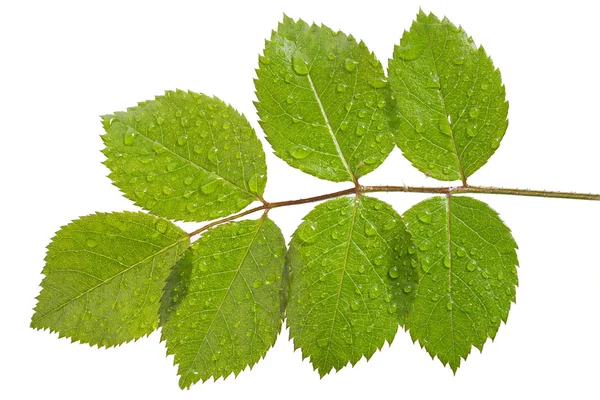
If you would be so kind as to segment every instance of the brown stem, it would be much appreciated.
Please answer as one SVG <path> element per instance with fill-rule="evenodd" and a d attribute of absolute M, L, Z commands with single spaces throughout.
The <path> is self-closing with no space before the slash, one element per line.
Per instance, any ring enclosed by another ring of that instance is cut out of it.
<path fill-rule="evenodd" d="M 361 193 L 388 192 L 425 193 L 451 195 L 449 194 L 470 193 L 497 194 L 536 197 L 591 200 L 600 201 L 600 194 L 592 194 L 569 192 L 503 188 L 476 186 L 428 187 L 396 186 L 361 186 L 356 183 L 355 187 L 322 195 L 299 199 L 275 202 L 270 203 L 261 198 L 263 204 L 231 216 L 214 221 L 188 234 L 190 238 L 205 231 L 213 227 L 242 217 L 264 209 L 264 216 L 272 209 L 282 207 L 309 203 L 336 198 L 341 196 L 353 194 L 358 196 Z"/>

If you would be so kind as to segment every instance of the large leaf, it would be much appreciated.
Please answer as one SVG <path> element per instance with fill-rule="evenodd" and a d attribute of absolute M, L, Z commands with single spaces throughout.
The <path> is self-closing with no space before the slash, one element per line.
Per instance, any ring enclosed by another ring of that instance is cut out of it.
<path fill-rule="evenodd" d="M 292 237 L 288 256 L 290 276 L 287 322 L 296 348 L 301 347 L 303 356 L 309 358 L 322 377 L 333 369 L 339 370 L 349 362 L 353 365 L 362 357 L 370 358 L 376 350 L 381 348 L 385 341 L 391 343 L 397 330 L 399 321 L 403 323 L 414 295 L 417 273 L 417 260 L 410 236 L 401 217 L 387 204 L 373 197 L 340 198 L 321 204 L 308 214 Z"/>
<path fill-rule="evenodd" d="M 418 341 L 432 356 L 437 356 L 444 365 L 449 364 L 454 372 L 458 368 L 462 359 L 466 359 L 473 346 L 481 350 L 488 337 L 494 338 L 502 320 L 506 322 L 511 303 L 515 301 L 515 291 L 517 283 L 516 267 L 518 263 L 516 253 L 517 246 L 508 227 L 503 223 L 496 212 L 483 202 L 467 197 L 434 197 L 419 203 L 406 212 L 405 221 L 415 240 L 422 265 L 417 293 L 407 325 L 413 339 Z"/>
<path fill-rule="evenodd" d="M 397 103 L 398 127 L 396 139 L 399 147 L 416 168 L 430 176 L 442 180 L 461 180 L 465 182 L 467 177 L 483 166 L 498 147 L 507 127 L 508 104 L 505 100 L 505 91 L 500 74 L 482 47 L 477 47 L 463 29 L 456 27 L 446 19 L 442 21 L 432 14 L 426 15 L 421 11 L 409 31 L 404 33 L 399 46 L 395 47 L 393 58 L 389 62 L 389 81 Z"/>
<path fill-rule="evenodd" d="M 32 328 L 55 331 L 76 341 L 108 347 L 120 344 L 151 333 L 158 325 L 160 300 L 166 280 L 171 268 L 189 245 L 189 236 L 171 222 L 143 213 L 124 212 L 120 213 L 99 213 L 76 220 L 60 229 L 48 247 L 42 287 L 31 323 Z"/>
<path fill-rule="evenodd" d="M 209 230 L 194 244 L 174 270 L 174 274 L 167 287 L 165 301 L 169 308 L 165 314 L 162 331 L 169 353 L 175 355 L 175 363 L 179 365 L 180 387 L 185 388 L 200 380 L 204 381 L 210 378 L 226 377 L 232 373 L 236 375 L 247 366 L 252 366 L 263 357 L 275 341 L 282 324 L 283 313 L 280 305 L 285 249 L 285 241 L 278 227 L 265 216 L 259 220 L 228 223 Z"/>
<path fill-rule="evenodd" d="M 126 111 L 102 117 L 106 134 L 102 137 L 106 146 L 103 152 L 107 157 L 105 164 L 112 170 L 110 177 L 126 196 L 140 206 L 157 215 L 184 221 L 201 221 L 228 215 L 245 207 L 253 201 L 261 198 L 266 182 L 266 167 L 265 158 L 260 142 L 246 119 L 235 110 L 218 99 L 195 93 L 179 91 L 173 92 L 167 91 L 165 95 L 143 103 Z"/>
<path fill-rule="evenodd" d="M 317 177 L 334 181 L 353 181 L 378 167 L 393 148 L 393 138 L 389 126 L 388 93 L 387 82 L 381 64 L 362 42 L 357 43 L 355 39 L 340 32 L 335 32 L 325 26 L 309 25 L 302 21 L 295 22 L 285 16 L 283 21 L 266 44 L 257 74 L 256 86 L 258 101 L 256 105 L 263 129 L 276 154 L 290 165 Z"/>

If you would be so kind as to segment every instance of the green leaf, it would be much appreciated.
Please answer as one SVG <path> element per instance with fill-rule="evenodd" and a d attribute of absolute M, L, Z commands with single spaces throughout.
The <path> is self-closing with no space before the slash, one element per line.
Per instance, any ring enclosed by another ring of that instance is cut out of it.
<path fill-rule="evenodd" d="M 301 347 L 303 356 L 309 358 L 322 377 L 333 369 L 339 370 L 349 362 L 353 365 L 364 355 L 368 360 L 386 342 L 391 343 L 397 330 L 399 322 L 403 322 L 414 296 L 417 274 L 415 268 L 418 264 L 410 236 L 401 217 L 387 204 L 377 199 L 362 196 L 353 198 L 341 198 L 327 201 L 310 212 L 293 235 L 288 254 L 290 277 L 287 322 L 296 348 Z"/>
<path fill-rule="evenodd" d="M 462 359 L 466 359 L 473 346 L 481 350 L 488 337 L 494 338 L 502 320 L 506 322 L 511 303 L 515 301 L 515 293 L 517 282 L 516 267 L 518 263 L 516 252 L 517 246 L 508 227 L 503 223 L 496 212 L 483 202 L 467 197 L 434 197 L 419 203 L 406 212 L 405 220 L 417 246 L 421 265 L 418 290 L 407 325 L 413 340 L 417 340 L 432 356 L 436 356 L 445 366 L 448 362 L 455 373 Z"/>
<path fill-rule="evenodd" d="M 335 32 L 325 26 L 308 25 L 302 20 L 295 22 L 287 16 L 266 44 L 263 56 L 259 57 L 260 63 L 255 84 L 258 101 L 256 105 L 263 129 L 277 156 L 292 166 L 317 177 L 333 181 L 353 181 L 378 167 L 393 149 L 393 136 L 389 127 L 389 114 L 387 81 L 381 64 L 362 42 L 357 43 L 355 39 L 340 32 Z"/>
<path fill-rule="evenodd" d="M 422 172 L 437 179 L 447 181 L 464 180 L 486 163 L 498 147 L 507 127 L 508 104 L 505 100 L 505 89 L 501 81 L 501 76 L 482 47 L 477 47 L 463 29 L 455 27 L 447 18 L 442 21 L 432 14 L 426 15 L 421 11 L 409 31 L 404 33 L 399 46 L 395 47 L 393 58 L 389 60 L 389 76 L 391 88 L 397 104 L 398 124 L 396 142 L 408 160 Z"/>
<path fill-rule="evenodd" d="M 110 347 L 148 335 L 158 327 L 159 307 L 164 285 L 171 268 L 189 246 L 189 236 L 179 228 L 166 220 L 143 213 L 122 212 L 118 213 L 98 213 L 80 218 L 61 228 L 48 247 L 42 287 L 30 326 L 36 329 L 49 329 L 80 343 Z"/>
<path fill-rule="evenodd" d="M 278 227 L 265 216 L 259 220 L 228 223 L 209 230 L 194 244 L 174 270 L 174 281 L 168 287 L 172 297 L 164 299 L 170 307 L 162 329 L 162 335 L 167 344 L 168 354 L 174 354 L 180 377 L 180 388 L 186 388 L 200 380 L 204 381 L 210 378 L 228 377 L 232 372 L 236 375 L 247 366 L 252 366 L 262 358 L 274 343 L 281 327 L 283 315 L 280 305 L 285 253 L 285 241 Z"/>
<path fill-rule="evenodd" d="M 230 106 L 218 99 L 195 93 L 179 91 L 173 92 L 167 91 L 165 96 L 157 96 L 155 100 L 144 102 L 129 110 L 102 117 L 106 134 L 102 137 L 106 146 L 103 152 L 107 157 L 105 163 L 112 171 L 109 176 L 125 195 L 139 206 L 157 215 L 172 219 L 188 221 L 200 221 L 226 216 L 242 209 L 255 200 L 260 200 L 266 183 L 266 161 L 260 142 L 246 119 Z"/>

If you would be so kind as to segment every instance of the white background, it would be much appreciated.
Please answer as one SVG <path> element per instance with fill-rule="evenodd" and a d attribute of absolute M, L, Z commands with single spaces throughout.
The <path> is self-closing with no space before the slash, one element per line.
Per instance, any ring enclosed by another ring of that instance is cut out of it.
<path fill-rule="evenodd" d="M 321 379 L 288 341 L 285 330 L 264 360 L 235 378 L 195 385 L 190 391 L 179 391 L 173 357 L 167 357 L 158 333 L 116 349 L 100 350 L 28 328 L 39 287 L 45 247 L 56 230 L 71 219 L 97 211 L 137 210 L 106 178 L 108 171 L 102 164 L 99 115 L 121 110 L 169 89 L 182 88 L 219 96 L 245 114 L 263 140 L 255 112 L 253 80 L 259 51 L 283 14 L 324 24 L 363 39 L 386 65 L 398 40 L 420 7 L 461 25 L 487 50 L 502 73 L 510 104 L 508 132 L 495 156 L 470 179 L 470 184 L 600 193 L 600 116 L 598 42 L 600 35 L 597 3 L 590 1 L 533 2 L 429 1 L 279 1 L 141 2 L 107 1 L 70 3 L 57 1 L 4 1 L 0 7 L 0 249 L 0 399 L 239 398 L 427 398 L 461 399 L 540 398 L 599 398 L 600 263 L 599 250 L 600 202 L 480 195 L 499 212 L 519 243 L 520 283 L 507 326 L 502 326 L 494 342 L 488 341 L 482 354 L 475 350 L 455 376 L 399 331 L 393 345 L 354 366 Z M 274 201 L 320 194 L 349 187 L 322 181 L 301 173 L 273 156 L 263 139 L 269 167 L 266 199 Z M 438 185 L 411 167 L 396 149 L 379 169 L 363 179 L 362 184 Z M 288 238 L 311 205 L 274 210 L 272 216 Z M 380 196 L 402 212 L 426 195 L 393 194 Z"/>

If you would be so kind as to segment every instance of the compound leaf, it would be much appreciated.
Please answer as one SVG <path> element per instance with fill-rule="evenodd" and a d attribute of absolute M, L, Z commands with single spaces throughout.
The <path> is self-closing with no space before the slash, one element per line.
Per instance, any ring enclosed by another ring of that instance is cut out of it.
<path fill-rule="evenodd" d="M 401 217 L 387 204 L 375 198 L 361 196 L 330 200 L 318 206 L 305 217 L 304 221 L 292 236 L 288 255 L 289 271 L 289 299 L 286 313 L 288 326 L 296 348 L 301 348 L 303 357 L 308 357 L 321 376 L 325 375 L 334 367 L 337 371 L 349 362 L 353 365 L 364 355 L 368 360 L 386 342 L 391 343 L 397 330 L 399 321 L 403 323 L 415 292 L 418 265 L 412 241 Z"/>
<path fill-rule="evenodd" d="M 362 41 L 358 44 L 353 37 L 340 32 L 335 32 L 325 26 L 310 26 L 301 20 L 296 22 L 285 16 L 277 30 L 267 42 L 257 71 L 256 90 L 258 101 L 256 105 L 263 129 L 277 156 L 292 166 L 317 177 L 333 181 L 353 181 L 378 167 L 393 149 L 393 136 L 389 127 L 388 87 L 382 66 Z"/>
<path fill-rule="evenodd" d="M 106 147 L 103 152 L 107 157 L 105 163 L 111 170 L 110 177 L 126 196 L 140 206 L 157 215 L 172 219 L 188 221 L 202 221 L 228 215 L 242 209 L 255 200 L 260 200 L 266 183 L 266 167 L 265 156 L 258 138 L 246 119 L 230 106 L 218 99 L 190 92 L 178 91 L 164 94 L 125 111 L 102 117 L 106 134 L 102 136 Z"/>
<path fill-rule="evenodd" d="M 517 246 L 508 227 L 503 223 L 496 212 L 483 202 L 467 197 L 434 197 L 417 204 L 406 212 L 405 221 L 414 238 L 421 264 L 419 283 L 416 296 L 406 325 L 413 339 L 418 341 L 432 356 L 436 356 L 445 366 L 447 362 L 455 373 L 462 359 L 466 359 L 473 346 L 481 350 L 488 337 L 494 338 L 502 320 L 506 322 L 511 303 L 515 301 L 517 255 L 516 250 Z"/>
<path fill-rule="evenodd" d="M 404 33 L 399 46 L 395 46 L 393 58 L 389 60 L 389 75 L 390 85 L 397 104 L 398 124 L 396 142 L 406 158 L 419 170 L 439 180 L 465 180 L 485 164 L 498 147 L 507 127 L 508 104 L 505 99 L 505 91 L 500 74 L 482 47 L 477 47 L 463 29 L 455 27 L 447 18 L 441 21 L 432 14 L 426 15 L 421 11 L 409 31 Z"/>
<path fill-rule="evenodd" d="M 118 345 L 151 333 L 158 327 L 160 301 L 165 283 L 171 268 L 189 245 L 188 235 L 179 228 L 166 220 L 143 213 L 122 212 L 118 213 L 98 213 L 80 218 L 61 228 L 48 246 L 42 287 L 31 323 L 34 329 L 49 329 L 76 341 L 107 347 Z"/>
<path fill-rule="evenodd" d="M 186 388 L 200 380 L 204 381 L 210 378 L 228 377 L 232 372 L 236 375 L 247 366 L 252 366 L 262 358 L 274 343 L 281 327 L 283 316 L 281 305 L 282 278 L 286 249 L 284 239 L 278 227 L 266 216 L 259 220 L 228 223 L 209 230 L 194 244 L 175 268 L 163 301 L 168 304 L 168 309 L 164 315 L 162 336 L 166 343 L 169 354 L 174 354 L 180 377 L 180 388 Z"/>

